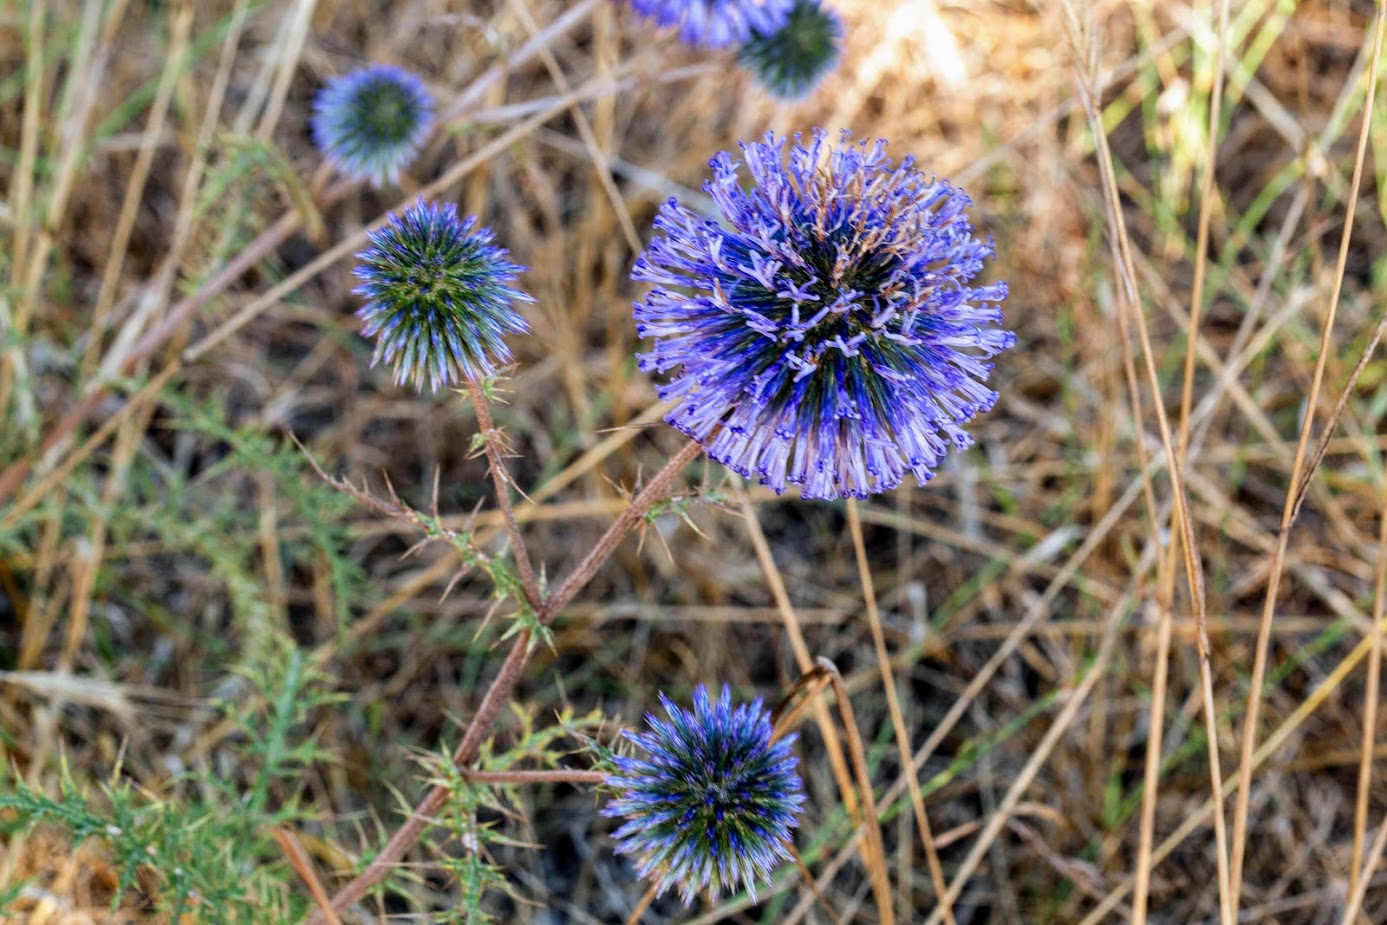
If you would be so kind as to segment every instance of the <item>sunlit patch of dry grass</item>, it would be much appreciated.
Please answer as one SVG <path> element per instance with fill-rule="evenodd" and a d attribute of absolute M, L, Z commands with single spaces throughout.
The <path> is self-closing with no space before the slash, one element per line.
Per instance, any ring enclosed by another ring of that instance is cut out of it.
<path fill-rule="evenodd" d="M 660 518 L 619 553 L 555 627 L 555 645 L 532 663 L 518 697 L 542 723 L 567 704 L 634 724 L 657 692 L 722 681 L 775 696 L 822 655 L 841 670 L 858 729 L 824 708 L 800 732 L 810 807 L 798 845 L 841 921 L 879 921 L 870 883 L 884 861 L 899 921 L 1101 922 L 1131 919 L 1139 865 L 1149 874 L 1148 922 L 1218 922 L 1219 905 L 1195 610 L 1180 572 L 1162 601 L 1156 569 L 1169 544 L 1171 489 L 1144 369 L 1136 368 L 1144 429 L 1137 433 L 1117 325 L 1123 314 L 1101 172 L 1077 83 L 1082 74 L 1059 4 L 837 1 L 849 35 L 841 69 L 804 102 L 773 102 L 729 64 L 654 36 L 622 5 L 601 0 L 535 56 L 492 70 L 574 6 L 545 0 L 394 4 L 386 16 L 366 3 L 43 3 L 0 7 L 1 322 L 24 335 L 0 353 L 0 532 L 24 527 L 0 554 L 0 669 L 55 678 L 49 686 L 0 675 L 0 750 L 21 778 L 52 785 L 60 759 L 90 781 L 120 773 L 156 793 L 184 769 L 212 767 L 235 778 L 234 728 L 201 705 L 245 692 L 230 670 L 270 630 L 288 631 L 349 699 L 315 715 L 320 742 L 342 760 L 317 766 L 301 789 L 329 822 L 304 842 L 329 890 L 397 816 L 391 788 L 415 799 L 410 748 L 453 742 L 499 660 L 474 635 L 491 610 L 490 587 L 438 543 L 405 555 L 419 537 L 400 521 L 344 505 L 341 556 L 363 570 L 361 597 L 345 600 L 288 483 L 244 463 L 226 437 L 188 426 L 189 405 L 211 407 L 283 448 L 292 432 L 327 470 L 427 508 L 438 472 L 444 523 L 500 536 L 467 402 L 395 390 L 358 336 L 348 255 L 315 269 L 312 263 L 518 125 L 497 151 L 436 191 L 494 227 L 538 301 L 495 413 L 513 448 L 522 530 L 551 582 L 562 577 L 678 442 L 634 362 L 630 229 L 646 237 L 657 205 L 672 194 L 695 203 L 711 155 L 767 132 L 847 129 L 964 186 L 999 253 L 989 272 L 1013 287 L 1004 309 L 1021 345 L 997 361 L 998 407 L 973 428 L 979 444 L 933 481 L 859 504 L 862 538 L 914 769 L 903 773 L 846 510 L 746 492 L 713 464 L 690 472 L 721 500 Z M 1381 119 L 1374 125 L 1345 269 L 1336 271 L 1372 34 L 1369 4 L 1319 0 L 1285 15 L 1273 3 L 1234 4 L 1184 485 L 1205 587 L 1213 713 L 1226 792 L 1236 789 L 1249 672 L 1328 297 L 1343 282 L 1315 421 L 1326 420 L 1382 316 Z M 1251 921 L 1338 922 L 1383 822 L 1383 745 L 1360 739 L 1380 603 L 1384 362 L 1365 366 L 1287 542 L 1268 642 L 1269 685 L 1261 697 L 1240 908 Z M 1090 4 L 1103 126 L 1164 411 L 1179 417 L 1214 30 L 1208 3 Z M 316 86 L 367 60 L 416 68 L 453 117 L 397 190 L 341 190 L 321 171 L 305 125 Z M 590 792 L 546 785 L 525 791 L 507 834 L 545 846 L 496 853 L 522 902 L 495 897 L 503 921 L 621 921 L 644 889 L 612 854 Z M 100 843 L 74 847 L 46 831 L 9 841 L 0 886 L 29 882 L 17 913 L 28 922 L 145 921 L 134 899 L 112 914 Z M 1161 607 L 1172 643 L 1150 864 L 1137 837 Z M 826 729 L 866 742 L 885 859 L 854 841 L 843 806 L 852 785 Z M 170 384 L 83 398 L 96 369 L 114 367 L 183 305 L 185 318 L 124 371 Z M 273 240 L 203 305 L 187 302 L 219 268 L 288 217 L 300 230 Z M 64 672 L 139 696 L 140 721 L 62 686 Z M 112 131 L 102 121 L 167 71 L 167 117 L 150 122 L 150 102 Z M 236 523 L 234 564 L 215 560 L 216 545 L 177 524 Z M 1369 878 L 1359 922 L 1387 920 L 1381 872 Z M 789 888 L 777 921 L 815 920 L 815 898 Z M 447 896 L 450 885 L 429 878 L 397 887 L 423 906 Z M 248 612 L 225 577 L 232 564 L 258 594 Z M 906 781 L 918 784 L 931 835 L 922 841 Z M 176 69 L 181 16 L 195 64 Z M 660 902 L 646 921 L 684 921 L 677 905 Z M 117 234 L 123 201 L 134 203 L 126 244 Z M 248 517 L 212 521 L 228 498 Z M 274 299 L 264 295 L 295 272 L 305 277 Z M 730 902 L 694 920 L 739 914 Z"/>

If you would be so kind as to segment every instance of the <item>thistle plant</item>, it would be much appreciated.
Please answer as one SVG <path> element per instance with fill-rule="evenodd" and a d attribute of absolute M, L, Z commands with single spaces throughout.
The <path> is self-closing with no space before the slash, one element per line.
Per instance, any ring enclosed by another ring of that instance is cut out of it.
<path fill-rule="evenodd" d="M 637 13 L 661 26 L 677 28 L 680 39 L 688 44 L 710 48 L 721 48 L 746 42 L 753 35 L 773 32 L 783 26 L 795 0 L 631 0 L 631 6 Z"/>
<path fill-rule="evenodd" d="M 759 700 L 733 708 L 728 686 L 714 702 L 702 684 L 695 690 L 692 710 L 684 710 L 660 694 L 668 721 L 647 714 L 648 732 L 626 734 L 645 756 L 615 758 L 619 772 L 606 780 L 620 795 L 605 808 L 603 814 L 627 820 L 613 835 L 620 853 L 635 855 L 638 874 L 653 880 L 657 894 L 676 886 L 686 907 L 698 891 L 745 888 L 754 900 L 757 880 L 766 880 L 781 860 L 791 859 L 787 847 L 804 797 L 790 735 L 773 741 L 770 718 Z"/>
<path fill-rule="evenodd" d="M 397 183 L 402 169 L 414 158 L 433 125 L 434 102 L 419 77 L 402 68 L 386 65 L 374 65 L 331 80 L 315 97 L 312 129 L 315 142 L 329 162 L 346 176 L 380 186 L 386 182 Z"/>
<path fill-rule="evenodd" d="M 433 391 L 461 380 L 476 382 L 493 375 L 512 358 L 504 336 L 529 332 L 528 324 L 510 305 L 533 300 L 528 294 L 509 285 L 524 268 L 506 261 L 507 251 L 493 244 L 492 230 L 478 226 L 475 216 L 460 220 L 455 204 L 431 203 L 420 198 L 400 215 L 390 214 L 384 226 L 369 232 L 370 247 L 357 255 L 356 276 L 363 282 L 353 291 L 367 300 L 357 314 L 364 322 L 363 335 L 377 338 L 372 365 L 383 359 L 394 364 L 396 384 L 412 381 L 421 392 L 426 379 Z"/>
<path fill-rule="evenodd" d="M 726 151 L 711 159 L 712 178 L 702 186 L 716 204 L 721 222 L 699 216 L 673 198 L 661 207 L 655 222 L 656 236 L 634 265 L 632 277 L 656 286 L 635 308 L 638 335 L 654 341 L 650 352 L 639 355 L 640 368 L 670 376 L 657 393 L 677 403 L 665 420 L 701 444 L 719 462 L 780 492 L 799 484 L 805 498 L 861 497 L 895 488 L 907 472 L 925 483 L 951 446 L 961 451 L 973 442 L 962 426 L 994 404 L 998 394 L 983 385 L 992 369 L 991 357 L 1014 344 L 1015 336 L 999 327 L 1006 284 L 969 285 L 994 253 L 991 240 L 976 237 L 966 211 L 971 202 L 963 192 L 916 169 L 913 157 L 893 166 L 883 141 L 851 143 L 846 131 L 835 148 L 820 129 L 806 145 L 797 134 L 788 152 L 776 136 L 740 145 L 752 186 L 744 188 L 739 163 Z"/>
<path fill-rule="evenodd" d="M 817 0 L 796 0 L 783 25 L 774 31 L 751 35 L 739 50 L 739 60 L 771 91 L 782 98 L 791 99 L 805 96 L 837 63 L 843 31 L 841 19 Z"/>

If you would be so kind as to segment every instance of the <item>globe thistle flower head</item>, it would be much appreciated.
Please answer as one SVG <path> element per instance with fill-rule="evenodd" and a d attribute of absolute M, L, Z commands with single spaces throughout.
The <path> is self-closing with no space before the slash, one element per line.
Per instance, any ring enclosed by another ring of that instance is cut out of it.
<path fill-rule="evenodd" d="M 400 172 L 414 157 L 432 127 L 434 102 L 418 76 L 398 67 L 376 64 L 330 80 L 315 97 L 312 127 L 315 142 L 328 160 L 344 175 L 380 186 L 385 182 L 398 183 Z"/>
<path fill-rule="evenodd" d="M 427 202 L 420 198 L 400 215 L 390 214 L 384 226 L 368 231 L 370 246 L 356 256 L 360 262 L 353 272 L 362 283 L 352 291 L 368 300 L 356 314 L 364 321 L 363 335 L 377 338 L 371 365 L 383 359 L 394 364 L 397 385 L 411 379 L 421 392 L 426 379 L 433 391 L 459 380 L 477 381 L 494 374 L 512 358 L 503 337 L 515 333 L 528 333 L 528 325 L 510 303 L 534 301 L 529 295 L 509 285 L 524 268 L 506 261 L 507 251 L 494 245 L 491 229 L 478 227 L 475 216 L 460 221 L 455 204 Z"/>
<path fill-rule="evenodd" d="M 783 26 L 794 0 L 631 0 L 631 6 L 639 15 L 655 21 L 659 26 L 678 27 L 680 39 L 687 44 L 712 48 L 719 48 L 746 42 L 752 35 L 773 32 Z"/>
<path fill-rule="evenodd" d="M 782 98 L 793 99 L 806 95 L 837 63 L 843 31 L 842 22 L 834 12 L 822 6 L 819 0 L 796 0 L 783 26 L 776 31 L 751 36 L 741 48 L 738 59 L 771 91 Z"/>
<path fill-rule="evenodd" d="M 790 858 L 787 848 L 804 797 L 790 735 L 772 742 L 772 724 L 760 701 L 733 707 L 727 686 L 715 702 L 702 684 L 695 690 L 692 710 L 684 710 L 660 694 L 668 720 L 647 715 L 648 732 L 625 734 L 645 755 L 615 758 L 619 771 L 606 781 L 621 794 L 604 809 L 603 814 L 626 819 L 613 835 L 619 852 L 635 856 L 637 873 L 654 881 L 660 894 L 675 886 L 687 907 L 699 890 L 719 891 L 744 886 L 754 901 L 757 880 L 767 880 L 779 861 Z"/>
<path fill-rule="evenodd" d="M 999 328 L 1006 284 L 969 285 L 994 253 L 992 241 L 977 238 L 965 212 L 971 202 L 962 191 L 917 170 L 911 157 L 893 166 L 883 141 L 851 143 L 846 131 L 835 148 L 820 129 L 806 145 L 798 134 L 788 151 L 775 135 L 740 146 L 751 184 L 744 190 L 738 162 L 726 151 L 714 156 L 704 190 L 713 198 L 722 222 L 703 218 L 671 199 L 658 211 L 655 237 L 633 267 L 632 278 L 657 285 L 635 309 L 638 336 L 654 340 L 651 352 L 637 355 L 642 369 L 669 376 L 657 393 L 677 403 L 665 420 L 705 446 L 711 457 L 779 492 L 798 484 L 805 498 L 861 497 L 895 488 L 908 472 L 924 483 L 950 448 L 965 449 L 973 440 L 961 426 L 994 404 L 998 396 L 984 385 L 992 368 L 990 358 L 1015 344 L 1014 335 Z"/>

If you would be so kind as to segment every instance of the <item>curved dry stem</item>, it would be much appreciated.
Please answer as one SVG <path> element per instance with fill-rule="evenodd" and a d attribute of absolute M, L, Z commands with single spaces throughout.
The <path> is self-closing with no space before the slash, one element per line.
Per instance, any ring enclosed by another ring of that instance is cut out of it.
<path fill-rule="evenodd" d="M 1073 29 L 1072 40 L 1085 66 L 1079 68 L 1077 84 L 1095 144 L 1119 282 L 1119 304 L 1135 326 L 1141 348 L 1142 365 L 1153 400 L 1159 434 L 1171 483 L 1172 520 L 1177 525 L 1185 573 L 1197 628 L 1202 702 L 1207 742 L 1213 804 L 1222 806 L 1221 775 L 1203 576 L 1181 466 L 1164 407 L 1159 375 L 1138 289 L 1132 247 L 1127 231 L 1113 168 L 1112 157 L 1096 101 L 1100 98 L 1094 48 L 1086 55 L 1076 14 L 1066 1 Z M 1225 823 L 1220 811 L 1214 820 L 1221 925 L 1233 925 L 1232 885 Z"/>
<path fill-rule="evenodd" d="M 1158 571 L 1158 631 L 1143 777 L 1144 781 L 1139 821 L 1138 851 L 1132 925 L 1145 925 L 1150 885 L 1151 854 L 1154 844 L 1155 816 L 1160 784 L 1160 768 L 1172 632 L 1175 561 L 1178 544 L 1170 543 Z M 1187 459 L 1197 347 L 1208 264 L 1207 256 L 1222 104 L 1229 11 L 1229 0 L 1221 0 L 1214 51 L 1214 70 L 1202 174 L 1194 272 L 1186 337 L 1186 350 L 1177 437 L 1177 463 L 1183 471 Z M 1176 510 L 1172 505 L 1170 534 L 1177 534 Z"/>
<path fill-rule="evenodd" d="M 887 649 L 865 547 L 857 501 L 850 498 L 847 502 L 848 521 L 869 624 L 877 657 L 902 767 L 922 845 L 924 849 L 930 876 L 946 925 L 956 925 L 942 869 L 916 773 L 912 770 L 909 734 L 900 705 L 890 655 Z"/>
<path fill-rule="evenodd" d="M 1275 546 L 1272 556 L 1248 692 L 1247 709 L 1242 726 L 1237 795 L 1234 809 L 1231 869 L 1234 908 L 1236 909 L 1245 853 L 1254 752 L 1256 748 L 1260 703 L 1269 657 L 1271 626 L 1289 542 L 1290 531 L 1297 509 L 1298 487 L 1313 474 L 1313 469 L 1304 471 L 1317 404 L 1331 345 L 1332 334 L 1344 278 L 1355 213 L 1368 146 L 1387 10 L 1379 0 L 1359 138 L 1348 196 L 1334 279 L 1322 329 L 1315 369 L 1306 401 L 1306 409 L 1296 448 Z"/>
<path fill-rule="evenodd" d="M 1348 886 L 1350 895 L 1355 892 L 1360 879 L 1369 879 L 1363 868 L 1363 851 L 1365 842 L 1377 724 L 1383 644 L 1382 622 L 1387 605 L 1387 472 L 1384 473 L 1377 556 L 1375 566 L 1373 622 L 1364 704 L 1363 724 Z"/>
<path fill-rule="evenodd" d="M 803 679 L 820 670 L 810 653 L 797 615 L 788 594 L 783 577 L 775 561 L 759 521 L 756 510 L 745 487 L 739 486 L 738 493 L 741 512 L 756 556 L 784 627 Z M 823 742 L 831 771 L 846 813 L 855 823 L 861 821 L 861 813 L 841 739 L 826 705 L 816 697 L 807 698 Z M 863 861 L 867 860 L 864 846 Z"/>
<path fill-rule="evenodd" d="M 867 847 L 864 853 L 870 875 L 879 920 L 885 925 L 894 925 L 895 921 L 889 874 L 880 827 L 880 822 L 864 748 L 846 687 L 837 668 L 827 659 L 820 657 L 815 663 L 826 671 L 834 690 L 854 772 L 856 776 L 863 813 L 864 836 Z"/>

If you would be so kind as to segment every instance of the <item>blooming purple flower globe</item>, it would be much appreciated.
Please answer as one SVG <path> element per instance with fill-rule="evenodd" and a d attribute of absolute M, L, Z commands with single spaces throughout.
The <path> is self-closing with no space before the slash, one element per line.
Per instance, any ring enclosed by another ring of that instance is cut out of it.
<path fill-rule="evenodd" d="M 362 335 L 377 338 L 372 365 L 383 359 L 394 364 L 397 385 L 411 379 L 421 392 L 426 379 L 434 391 L 459 380 L 479 381 L 494 374 L 512 358 L 504 336 L 529 331 L 526 321 L 511 307 L 513 302 L 530 302 L 531 296 L 509 285 L 524 268 L 506 261 L 507 250 L 494 245 L 491 229 L 478 227 L 475 216 L 460 221 L 455 204 L 427 202 L 421 197 L 401 215 L 390 214 L 385 225 L 367 232 L 371 247 L 356 255 L 360 263 L 353 272 L 361 282 L 353 291 L 367 300 L 357 313 L 364 323 Z"/>
<path fill-rule="evenodd" d="M 432 126 L 434 103 L 419 77 L 399 67 L 376 64 L 330 80 L 315 96 L 312 129 L 315 142 L 328 160 L 344 175 L 380 186 L 386 182 L 397 183 L 402 169 L 414 158 Z"/>
<path fill-rule="evenodd" d="M 638 335 L 653 340 L 651 351 L 637 355 L 642 369 L 669 377 L 657 393 L 676 404 L 665 420 L 704 446 L 712 458 L 780 493 L 795 483 L 807 499 L 859 498 L 896 487 L 908 472 L 925 483 L 951 446 L 961 451 L 973 442 L 962 426 L 994 404 L 998 395 L 984 385 L 992 369 L 991 357 L 1016 343 L 1013 334 L 999 327 L 1006 284 L 969 285 L 994 253 L 992 241 L 977 238 L 965 212 L 971 202 L 963 192 L 916 169 L 912 157 L 893 167 L 883 141 L 851 143 L 846 131 L 835 148 L 820 129 L 806 145 L 798 134 L 789 149 L 774 135 L 741 146 L 751 185 L 744 189 L 739 163 L 726 151 L 712 158 L 712 178 L 702 188 L 714 199 L 721 221 L 702 218 L 671 198 L 655 219 L 656 236 L 634 265 L 632 277 L 656 286 L 635 308 Z"/>
<path fill-rule="evenodd" d="M 784 25 L 794 0 L 631 0 L 631 7 L 643 17 L 654 20 L 658 25 L 678 28 L 680 39 L 688 44 L 716 48 L 743 43 L 753 35 L 774 32 Z"/>
<path fill-rule="evenodd" d="M 668 721 L 647 714 L 648 732 L 625 734 L 644 753 L 644 757 L 616 757 L 618 772 L 606 780 L 620 795 L 603 810 L 604 815 L 626 819 L 613 835 L 620 853 L 635 855 L 638 875 L 654 880 L 659 895 L 675 886 L 687 907 L 698 891 L 745 888 L 754 900 L 757 880 L 767 880 L 780 861 L 791 858 L 787 847 L 804 797 L 791 735 L 772 741 L 772 723 L 760 700 L 734 707 L 727 686 L 715 702 L 702 684 L 695 690 L 692 710 L 683 710 L 661 694 Z"/>

